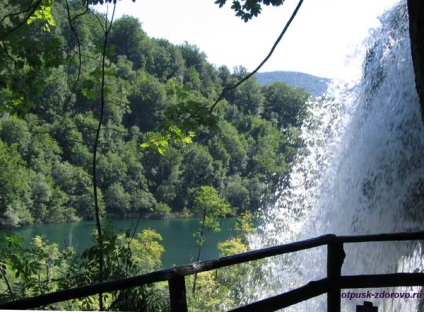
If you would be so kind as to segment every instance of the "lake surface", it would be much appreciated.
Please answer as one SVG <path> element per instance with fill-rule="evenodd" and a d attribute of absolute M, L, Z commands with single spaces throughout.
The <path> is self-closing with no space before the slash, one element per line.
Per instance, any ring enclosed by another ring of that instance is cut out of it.
<path fill-rule="evenodd" d="M 162 259 L 163 267 L 166 268 L 190 263 L 196 260 L 198 248 L 196 244 L 196 238 L 192 236 L 194 232 L 198 231 L 200 219 L 166 219 L 162 220 L 140 220 L 137 229 L 137 233 L 149 228 L 155 230 L 161 235 L 163 239 L 162 243 L 165 249 Z M 58 243 L 61 248 L 68 246 L 70 241 L 77 251 L 81 252 L 85 249 L 93 245 L 91 238 L 91 234 L 95 228 L 95 222 L 77 222 L 73 223 L 38 225 L 28 226 L 17 229 L 15 232 L 23 236 L 27 245 L 35 235 L 41 236 L 51 243 Z M 207 239 L 202 249 L 202 260 L 208 260 L 218 257 L 217 244 L 226 240 L 235 234 L 233 230 L 235 221 L 233 217 L 221 221 L 221 231 L 216 233 L 212 232 L 207 232 Z M 131 229 L 131 234 L 137 226 L 137 219 L 125 219 L 123 220 L 114 220 L 111 222 L 116 230 L 121 230 Z"/>

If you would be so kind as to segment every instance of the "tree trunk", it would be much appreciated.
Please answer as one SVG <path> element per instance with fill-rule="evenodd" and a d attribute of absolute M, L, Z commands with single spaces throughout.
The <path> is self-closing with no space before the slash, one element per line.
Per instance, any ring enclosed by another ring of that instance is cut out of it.
<path fill-rule="evenodd" d="M 423 123 L 424 121 L 424 0 L 408 0 L 409 26 L 410 31 L 411 49 L 413 63 L 415 76 L 416 87 L 418 94 L 420 102 L 421 108 L 421 115 Z"/>
<path fill-rule="evenodd" d="M 201 255 L 202 246 L 204 242 L 204 234 L 205 228 L 206 214 L 207 208 L 205 207 L 203 211 L 203 215 L 201 229 L 200 228 L 199 238 L 200 242 L 198 250 L 197 261 L 195 262 L 199 262 L 200 261 Z M 196 274 L 195 272 L 194 277 L 192 292 L 194 294 L 195 292 L 196 285 L 197 279 L 197 272 Z"/>

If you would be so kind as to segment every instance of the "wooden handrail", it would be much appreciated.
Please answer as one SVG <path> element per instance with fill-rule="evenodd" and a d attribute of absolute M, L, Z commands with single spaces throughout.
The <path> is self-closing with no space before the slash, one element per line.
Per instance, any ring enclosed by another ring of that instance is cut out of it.
<path fill-rule="evenodd" d="M 256 311 L 267 312 L 275 311 L 301 302 L 318 296 L 327 293 L 328 289 L 328 282 L 327 278 L 316 281 L 312 281 L 305 285 L 282 294 L 252 303 L 229 311 L 230 312 L 258 312 Z"/>
<path fill-rule="evenodd" d="M 82 298 L 104 292 L 110 292 L 163 281 L 168 281 L 170 290 L 171 307 L 172 311 L 182 312 L 187 310 L 185 287 L 183 288 L 185 276 L 269 257 L 327 245 L 328 249 L 327 279 L 313 282 L 299 288 L 277 296 L 278 299 L 270 298 L 270 302 L 282 301 L 287 306 L 306 300 L 323 293 L 329 293 L 329 305 L 338 306 L 338 310 L 329 307 L 329 311 L 340 311 L 340 289 L 351 288 L 424 285 L 424 274 L 401 274 L 350 276 L 340 276 L 342 262 L 343 243 L 350 243 L 417 240 L 424 240 L 424 231 L 407 233 L 397 233 L 349 236 L 338 236 L 330 234 L 296 242 L 247 252 L 239 254 L 158 271 L 137 276 L 83 286 L 0 304 L 0 309 L 29 309 L 68 300 Z M 254 304 L 270 304 L 267 299 Z M 336 286 L 328 287 L 329 284 L 333 285 L 336 280 Z M 272 310 L 265 310 L 261 308 L 261 311 L 274 311 Z M 305 298 L 299 301 L 295 298 Z M 310 297 L 310 294 L 318 294 Z"/>
<path fill-rule="evenodd" d="M 262 311 L 260 312 L 275 311 L 290 306 L 323 294 L 329 292 L 330 284 L 327 278 L 310 282 L 303 286 L 282 294 L 255 302 L 229 311 L 230 312 L 249 312 Z M 376 288 L 402 286 L 424 286 L 424 273 L 394 273 L 396 274 L 372 275 L 348 276 L 342 276 L 340 279 L 340 283 L 341 289 L 370 288 Z"/>
<path fill-rule="evenodd" d="M 395 273 L 391 274 L 383 274 L 367 275 L 345 276 L 341 276 L 340 284 L 342 289 L 372 288 L 396 287 L 397 286 L 424 286 L 424 273 Z"/>
<path fill-rule="evenodd" d="M 418 231 L 414 232 L 388 233 L 377 234 L 365 235 L 339 236 L 336 237 L 336 241 L 343 243 L 380 242 L 389 241 L 397 241 L 420 240 L 424 240 L 424 231 Z"/>

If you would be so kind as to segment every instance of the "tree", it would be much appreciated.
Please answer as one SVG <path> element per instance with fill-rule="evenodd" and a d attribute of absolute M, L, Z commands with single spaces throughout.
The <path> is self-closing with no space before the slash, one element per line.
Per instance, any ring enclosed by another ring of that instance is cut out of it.
<path fill-rule="evenodd" d="M 222 192 L 227 201 L 236 209 L 238 213 L 245 211 L 251 208 L 250 205 L 250 195 L 248 190 L 246 186 L 248 179 L 242 179 L 239 175 L 235 175 L 227 178 L 225 182 L 225 185 Z"/>
<path fill-rule="evenodd" d="M 30 109 L 29 113 L 36 115 L 41 119 L 49 123 L 53 123 L 61 119 L 64 113 L 70 111 L 70 107 L 74 106 L 75 96 L 72 92 L 68 84 L 69 76 L 64 66 L 59 66 L 61 67 L 51 69 L 50 74 L 45 81 L 45 85 L 40 93 L 40 97 L 34 100 L 34 107 Z"/>
<path fill-rule="evenodd" d="M 139 72 L 140 78 L 133 84 L 132 89 L 129 95 L 129 100 L 131 113 L 126 116 L 125 121 L 125 125 L 130 126 L 137 126 L 142 131 L 153 131 L 164 118 L 163 114 L 166 106 L 166 90 L 163 84 L 155 77 L 144 72 Z"/>
<path fill-rule="evenodd" d="M 162 236 L 152 229 L 144 229 L 143 231 L 131 236 L 128 231 L 124 234 L 117 235 L 117 248 L 114 249 L 121 254 L 120 259 L 115 259 L 117 264 L 116 271 L 122 270 L 121 277 L 150 272 L 161 267 L 161 258 L 165 250 L 161 244 Z M 113 294 L 113 300 L 110 306 L 110 310 L 121 311 L 168 311 L 167 289 L 162 285 L 152 284 L 154 285 L 146 285 L 141 287 L 119 291 Z"/>
<path fill-rule="evenodd" d="M 108 211 L 117 215 L 123 216 L 128 215 L 131 205 L 131 196 L 127 193 L 119 182 L 115 182 L 108 187 L 105 192 L 104 197 L 105 202 L 107 211 Z"/>
<path fill-rule="evenodd" d="M 247 154 L 247 143 L 239 133 L 237 129 L 232 125 L 229 122 L 223 121 L 220 124 L 219 137 L 222 143 L 222 145 L 231 157 L 229 163 L 229 173 L 234 174 L 237 172 L 243 172 L 246 168 L 247 163 L 248 159 Z"/>
<path fill-rule="evenodd" d="M 0 69 L 0 95 L 3 100 L 1 111 L 23 114 L 34 105 L 34 101 L 40 94 L 45 85 L 46 78 L 49 74 L 49 69 L 58 67 L 63 61 L 63 56 L 60 49 L 61 41 L 48 31 L 55 23 L 51 12 L 53 0 L 40 0 L 36 1 L 26 0 L 23 1 L 8 1 L 0 6 L 2 14 L 0 25 L 0 40 L 2 44 L 0 51 L 0 59 L 4 61 Z M 37 25 L 31 28 L 30 25 Z"/>
<path fill-rule="evenodd" d="M 110 35 L 109 41 L 113 48 L 114 54 L 111 59 L 117 62 L 118 56 L 126 56 L 127 59 L 132 62 L 135 70 L 145 67 L 147 63 L 151 62 L 153 60 L 149 60 L 149 56 L 153 58 L 153 51 L 146 50 L 152 48 L 148 41 L 150 40 L 142 29 L 140 21 L 134 17 L 125 15 L 113 23 L 114 25 Z"/>
<path fill-rule="evenodd" d="M 185 62 L 182 53 L 181 49 L 176 46 L 172 44 L 167 40 L 163 39 L 153 39 L 152 44 L 152 58 L 151 62 L 147 63 L 146 70 L 152 75 L 158 78 L 160 81 L 165 82 L 173 78 L 180 83 L 182 83 L 184 75 L 185 67 Z"/>
<path fill-rule="evenodd" d="M 306 115 L 307 109 L 306 102 L 309 97 L 308 93 L 302 90 L 296 89 L 280 82 L 274 82 L 273 84 L 264 86 L 263 88 L 263 92 L 265 99 L 263 117 L 268 120 L 277 122 L 278 128 L 287 128 L 291 126 L 299 127 Z"/>
<path fill-rule="evenodd" d="M 7 226 L 17 226 L 23 224 L 27 224 L 32 222 L 32 217 L 28 208 L 30 200 L 29 195 L 29 189 L 27 180 L 28 172 L 21 158 L 16 149 L 16 145 L 8 146 L 1 141 L 0 142 L 0 221 L 0 225 Z"/>
<path fill-rule="evenodd" d="M 97 181 L 100 187 L 105 188 L 109 187 L 115 183 L 121 183 L 126 179 L 127 167 L 126 163 L 123 160 L 118 154 L 111 151 L 108 151 L 107 153 L 99 155 L 98 162 L 98 168 L 99 177 Z"/>
<path fill-rule="evenodd" d="M 261 87 L 257 81 L 255 76 L 247 81 L 234 91 L 233 102 L 243 113 L 248 114 L 259 116 L 262 111 L 264 102 L 264 97 L 261 91 Z"/>
<path fill-rule="evenodd" d="M 195 195 L 193 209 L 193 213 L 201 216 L 200 226 L 199 230 L 195 235 L 197 238 L 198 249 L 197 262 L 201 260 L 201 253 L 202 247 L 206 239 L 206 231 L 208 230 L 218 232 L 220 229 L 219 219 L 231 214 L 233 211 L 232 207 L 223 199 L 219 195 L 216 189 L 210 186 L 202 186 L 194 191 Z M 197 273 L 194 278 L 193 287 L 193 293 L 195 293 Z"/>
<path fill-rule="evenodd" d="M 198 216 L 201 216 L 199 232 L 195 233 L 198 238 L 199 251 L 196 261 L 200 261 L 201 253 L 201 248 L 206 239 L 206 231 L 208 230 L 217 232 L 220 231 L 220 227 L 219 220 L 233 213 L 232 207 L 223 199 L 219 195 L 217 190 L 210 186 L 202 186 L 194 190 L 195 196 L 193 208 L 193 213 Z"/>

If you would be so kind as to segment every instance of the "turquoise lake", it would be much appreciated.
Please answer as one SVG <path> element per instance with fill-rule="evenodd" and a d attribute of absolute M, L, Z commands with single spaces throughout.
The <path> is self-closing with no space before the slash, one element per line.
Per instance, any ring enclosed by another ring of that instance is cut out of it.
<path fill-rule="evenodd" d="M 138 220 L 137 233 L 149 228 L 156 230 L 163 238 L 162 244 L 166 248 L 162 258 L 163 268 L 187 264 L 195 261 L 197 254 L 196 238 L 192 236 L 194 232 L 198 231 L 200 219 L 164 219 L 160 220 Z M 27 226 L 20 228 L 14 231 L 24 237 L 26 246 L 36 235 L 42 236 L 51 243 L 57 243 L 62 248 L 71 244 L 76 247 L 77 252 L 81 252 L 92 245 L 91 235 L 95 227 L 95 222 L 77 222 L 73 223 L 40 225 Z M 233 218 L 221 220 L 221 232 L 207 232 L 207 239 L 203 247 L 201 260 L 208 260 L 218 257 L 217 244 L 230 238 L 234 233 L 233 231 L 235 219 Z M 131 229 L 131 234 L 137 226 L 137 219 L 124 219 L 122 220 L 113 220 L 112 223 L 116 230 L 121 230 Z"/>

